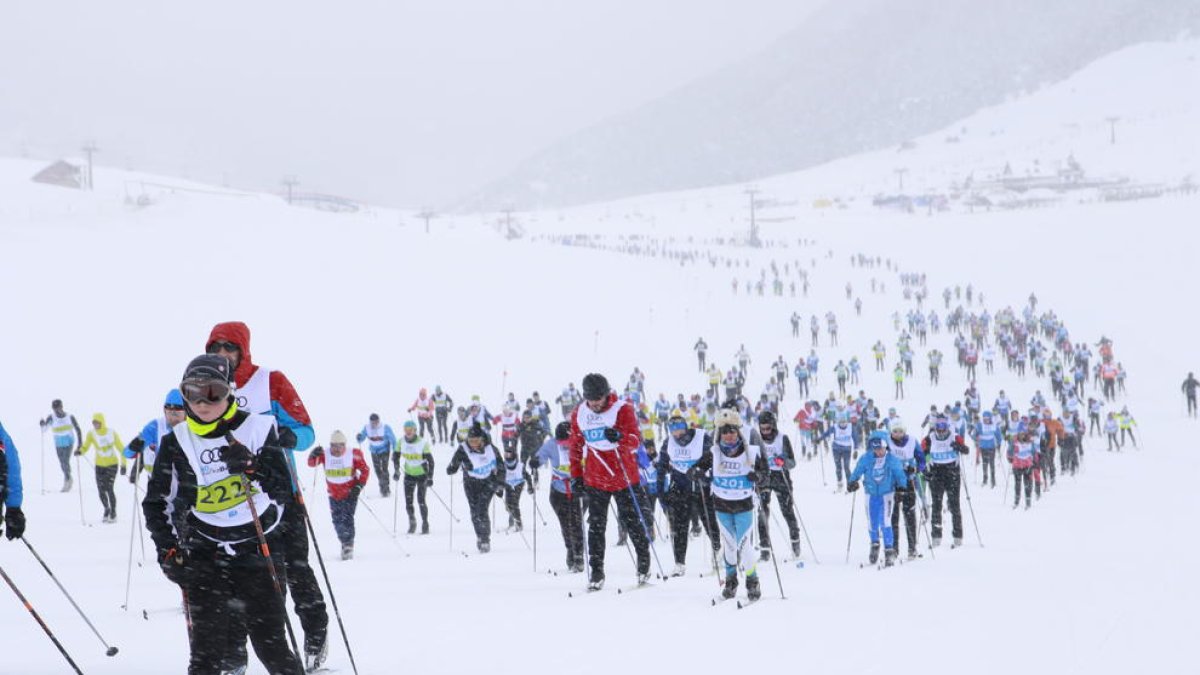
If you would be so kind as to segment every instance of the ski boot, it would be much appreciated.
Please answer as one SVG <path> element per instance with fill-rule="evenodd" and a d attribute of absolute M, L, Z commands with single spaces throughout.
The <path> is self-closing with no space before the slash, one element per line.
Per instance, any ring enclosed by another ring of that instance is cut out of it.
<path fill-rule="evenodd" d="M 484 554 L 490 552 L 490 542 L 482 540 L 477 541 L 477 548 L 480 553 Z"/>
<path fill-rule="evenodd" d="M 592 577 L 589 581 L 587 588 L 588 591 L 598 591 L 602 589 L 604 584 L 605 579 L 602 573 L 599 573 L 593 570 Z"/>
<path fill-rule="evenodd" d="M 933 536 L 932 539 L 931 548 L 936 548 L 940 546 L 941 540 L 941 536 Z"/>
<path fill-rule="evenodd" d="M 615 545 L 617 547 L 621 547 L 627 545 L 627 536 L 623 531 L 619 536 L 618 540 Z"/>
<path fill-rule="evenodd" d="M 880 548 L 880 544 L 877 542 L 872 542 L 869 555 L 869 562 L 874 565 L 878 560 Z"/>
<path fill-rule="evenodd" d="M 64 481 L 63 488 L 62 486 L 61 492 L 67 492 L 71 491 L 73 484 L 73 478 L 67 477 Z"/>
<path fill-rule="evenodd" d="M 736 594 L 738 583 L 736 572 L 726 574 L 726 580 L 721 594 L 723 598 L 728 599 L 734 598 Z"/>
<path fill-rule="evenodd" d="M 408 524 L 407 534 L 414 534 L 416 530 L 416 525 L 415 521 L 410 520 Z"/>
<path fill-rule="evenodd" d="M 341 559 L 344 561 L 352 559 L 353 555 L 353 545 L 346 544 L 341 547 Z"/>
<path fill-rule="evenodd" d="M 918 559 L 920 555 L 915 547 L 910 547 L 908 551 L 907 558 L 910 561 Z"/>
<path fill-rule="evenodd" d="M 747 598 L 752 601 L 758 600 L 761 596 L 761 585 L 757 574 L 751 574 L 746 577 Z"/>
<path fill-rule="evenodd" d="M 963 546 L 963 541 L 962 537 L 954 537 L 952 543 L 952 548 L 957 548 Z"/>
<path fill-rule="evenodd" d="M 650 580 L 650 572 L 642 572 L 637 574 L 637 585 L 640 586 L 648 584 Z"/>
<path fill-rule="evenodd" d="M 801 545 L 799 539 L 793 539 L 791 542 L 791 548 L 793 557 L 798 558 L 801 556 Z"/>
<path fill-rule="evenodd" d="M 585 567 L 583 562 L 578 561 L 572 563 L 568 565 L 568 568 L 571 573 L 581 573 L 585 571 Z"/>
<path fill-rule="evenodd" d="M 429 525 L 428 521 L 423 521 L 421 527 L 420 534 L 425 535 L 429 534 Z"/>
<path fill-rule="evenodd" d="M 676 563 L 674 568 L 670 575 L 672 577 L 683 577 L 686 573 L 686 566 L 682 563 Z"/>
<path fill-rule="evenodd" d="M 327 657 L 328 644 L 324 636 L 317 639 L 312 639 L 311 636 L 306 636 L 305 645 L 304 666 L 306 673 L 311 673 L 321 668 Z"/>
<path fill-rule="evenodd" d="M 898 555 L 897 549 L 893 548 L 889 548 L 885 550 L 884 567 L 890 567 L 894 565 Z"/>

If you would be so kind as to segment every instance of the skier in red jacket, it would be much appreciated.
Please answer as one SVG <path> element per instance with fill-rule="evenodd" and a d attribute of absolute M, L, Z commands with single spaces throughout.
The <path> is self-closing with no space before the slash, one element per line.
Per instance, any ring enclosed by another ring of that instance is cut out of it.
<path fill-rule="evenodd" d="M 342 546 L 342 561 L 352 558 L 355 533 L 354 518 L 359 496 L 369 478 L 370 470 L 361 450 L 357 448 L 348 451 L 345 434 L 336 430 L 331 437 L 328 455 L 321 446 L 316 446 L 309 454 L 307 462 L 311 468 L 321 463 L 324 467 L 333 524 Z"/>
<path fill-rule="evenodd" d="M 650 556 L 649 543 L 638 503 L 634 501 L 641 489 L 636 454 L 641 444 L 641 434 L 633 406 L 627 401 L 619 399 L 611 390 L 603 375 L 592 373 L 583 379 L 583 401 L 570 415 L 571 433 L 569 440 L 572 491 L 584 493 L 587 499 L 588 525 L 587 541 L 590 567 L 589 590 L 598 590 L 603 587 L 607 521 L 610 500 L 615 499 L 619 521 L 629 534 L 636 552 L 638 584 L 646 583 L 649 577 Z"/>

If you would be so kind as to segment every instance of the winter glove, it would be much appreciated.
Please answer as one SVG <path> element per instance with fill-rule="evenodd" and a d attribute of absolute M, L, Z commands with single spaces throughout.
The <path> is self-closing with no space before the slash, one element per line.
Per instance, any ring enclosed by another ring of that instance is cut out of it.
<path fill-rule="evenodd" d="M 4 523 L 7 530 L 6 535 L 7 539 L 11 540 L 22 537 L 25 530 L 25 517 L 21 508 L 17 507 L 8 508 L 4 516 Z"/>
<path fill-rule="evenodd" d="M 322 446 L 318 445 L 311 450 L 309 454 L 309 459 L 313 461 L 320 461 L 324 454 L 324 450 Z"/>
<path fill-rule="evenodd" d="M 132 484 L 137 483 L 139 471 L 135 470 L 129 473 L 129 482 Z"/>
<path fill-rule="evenodd" d="M 756 470 L 752 470 L 747 473 L 746 478 L 753 484 L 757 484 L 761 478 Z"/>
<path fill-rule="evenodd" d="M 849 481 L 846 486 L 847 492 L 856 492 L 859 488 L 859 481 Z"/>
<path fill-rule="evenodd" d="M 361 443 L 366 437 L 363 433 L 360 433 L 356 434 L 356 442 Z"/>
<path fill-rule="evenodd" d="M 297 444 L 297 438 L 295 433 L 288 427 L 280 427 L 277 432 L 277 438 L 279 446 L 287 450 L 295 449 Z"/>
<path fill-rule="evenodd" d="M 785 466 L 785 459 L 781 456 L 776 456 L 772 461 L 774 466 L 778 469 L 783 469 Z"/>
<path fill-rule="evenodd" d="M 855 460 L 856 462 L 858 455 L 858 451 L 856 450 L 854 450 L 852 454 L 852 460 Z"/>
<path fill-rule="evenodd" d="M 531 480 L 527 485 L 527 490 L 528 494 L 532 495 L 535 493 L 535 489 L 534 485 Z"/>
<path fill-rule="evenodd" d="M 80 456 L 83 454 L 81 449 L 76 449 L 73 453 L 74 456 Z"/>
<path fill-rule="evenodd" d="M 119 469 L 119 474 L 123 476 L 127 475 L 128 471 L 127 466 L 125 465 L 121 465 Z"/>
<path fill-rule="evenodd" d="M 425 486 L 427 489 L 431 489 L 433 485 L 432 473 L 427 473 L 425 477 Z"/>
<path fill-rule="evenodd" d="M 134 453 L 137 454 L 142 452 L 145 446 L 144 440 L 139 436 L 130 441 L 128 448 Z"/>
<path fill-rule="evenodd" d="M 498 498 L 503 498 L 505 493 L 504 487 L 498 486 L 495 490 L 495 496 Z"/>
<path fill-rule="evenodd" d="M 159 552 L 158 562 L 165 576 L 172 582 L 181 586 L 188 584 L 191 575 L 187 563 L 187 557 L 185 552 L 173 547 Z"/>
<path fill-rule="evenodd" d="M 220 459 L 226 463 L 230 475 L 253 473 L 254 469 L 254 456 L 246 446 L 239 442 L 230 435 L 227 439 L 228 445 L 220 449 Z"/>
<path fill-rule="evenodd" d="M 528 461 L 528 465 L 530 469 L 536 469 L 540 466 L 540 462 L 537 456 L 531 456 Z"/>
<path fill-rule="evenodd" d="M 911 478 L 915 473 L 916 470 L 915 467 L 910 465 L 905 467 L 904 470 L 905 474 Z"/>
<path fill-rule="evenodd" d="M 606 440 L 611 443 L 615 443 L 619 442 L 622 436 L 621 432 L 616 429 L 611 427 L 606 427 L 603 433 Z"/>
<path fill-rule="evenodd" d="M 363 484 L 356 483 L 349 489 L 349 494 L 352 499 L 358 499 L 359 496 L 363 489 Z"/>
<path fill-rule="evenodd" d="M 969 447 L 964 444 L 957 444 L 954 449 L 960 454 L 965 455 L 969 454 Z"/>
<path fill-rule="evenodd" d="M 582 477 L 572 477 L 569 481 L 569 486 L 571 494 L 582 494 L 585 486 Z"/>

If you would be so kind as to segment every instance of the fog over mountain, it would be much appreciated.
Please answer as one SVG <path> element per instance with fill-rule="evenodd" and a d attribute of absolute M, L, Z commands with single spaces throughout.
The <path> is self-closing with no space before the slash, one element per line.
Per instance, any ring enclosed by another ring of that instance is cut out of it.
<path fill-rule="evenodd" d="M 1170 39 L 1200 31 L 1200 4 L 1192 0 L 1016 0 L 1000 3 L 945 0 L 847 0 L 829 3 L 759 55 L 704 77 L 635 110 L 566 137 L 526 160 L 513 173 L 460 202 L 462 208 L 532 207 L 574 204 L 637 194 L 741 181 L 804 168 L 856 152 L 885 147 L 940 128 L 983 107 L 1063 78 L 1104 54 L 1140 41 Z"/>

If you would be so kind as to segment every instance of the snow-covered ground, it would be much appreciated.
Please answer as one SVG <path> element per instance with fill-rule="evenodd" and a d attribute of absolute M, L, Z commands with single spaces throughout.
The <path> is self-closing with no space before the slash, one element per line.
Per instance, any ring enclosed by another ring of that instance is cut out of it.
<path fill-rule="evenodd" d="M 135 543 L 130 610 L 123 611 L 132 502 L 129 483 L 118 482 L 120 522 L 103 526 L 93 481 L 85 465 L 83 526 L 78 493 L 59 494 L 60 477 L 48 455 L 43 483 L 37 420 L 58 397 L 84 426 L 99 411 L 126 441 L 150 418 L 217 321 L 241 320 L 251 325 L 255 359 L 287 373 L 310 409 L 321 444 L 335 428 L 355 432 L 374 411 L 398 429 L 418 388 L 439 384 L 460 402 L 477 393 L 495 410 L 507 391 L 553 398 L 564 385 L 595 369 L 619 384 L 638 365 L 653 396 L 704 389 L 690 346 L 702 335 L 722 368 L 743 342 L 754 358 L 747 390 L 757 397 L 771 360 L 808 353 L 808 338 L 792 339 L 787 316 L 838 313 L 842 346 L 821 345 L 823 395 L 836 359 L 857 355 L 865 365 L 863 389 L 917 426 L 924 409 L 959 399 L 967 381 L 951 363 L 937 389 L 926 385 L 921 351 L 906 400 L 892 402 L 890 374 L 871 370 L 868 347 L 878 339 L 893 347 L 892 311 L 907 309 L 896 273 L 850 267 L 851 253 L 881 254 L 906 271 L 927 273 L 935 306 L 945 285 L 973 283 L 994 310 L 1023 302 L 1032 290 L 1066 321 L 1076 342 L 1109 337 L 1130 375 L 1127 403 L 1138 420 L 1140 450 L 1106 454 L 1099 439 L 1089 440 L 1082 476 L 1064 480 L 1030 511 L 1011 511 L 999 492 L 969 484 L 984 548 L 966 517 L 966 547 L 881 573 L 857 568 L 868 547 L 860 510 L 845 565 L 851 499 L 823 485 L 819 465 L 803 462 L 794 473 L 798 502 L 821 564 L 806 550 L 807 567 L 780 566 L 785 601 L 770 565 L 761 566 L 767 601 L 747 611 L 708 605 L 716 584 L 695 574 L 705 566 L 706 547 L 693 539 L 689 575 L 636 594 L 579 596 L 583 578 L 546 572 L 563 567 L 563 548 L 543 489 L 538 498 L 549 527 L 538 526 L 538 563 L 519 535 L 497 534 L 490 555 L 477 556 L 467 524 L 455 525 L 431 497 L 432 535 L 391 538 L 393 502 L 379 499 L 374 482 L 359 513 L 356 560 L 340 563 L 321 488 L 311 498 L 314 520 L 360 673 L 517 670 L 533 673 L 798 668 L 814 672 L 1122 672 L 1187 669 L 1188 619 L 1200 596 L 1187 562 L 1193 553 L 1189 483 L 1175 474 L 1191 460 L 1195 423 L 1184 418 L 1179 385 L 1189 368 L 1187 340 L 1200 326 L 1187 301 L 1200 237 L 1194 227 L 1199 198 L 1177 194 L 1143 202 L 1073 204 L 1054 209 L 926 216 L 877 211 L 864 204 L 764 226 L 764 236 L 788 246 L 735 252 L 753 265 L 734 269 L 497 237 L 489 217 L 442 217 L 427 236 L 411 215 L 384 210 L 335 215 L 293 208 L 274 196 L 170 190 L 187 182 L 98 167 L 94 194 L 28 183 L 40 162 L 0 159 L 0 281 L 8 340 L 0 416 L 22 453 L 29 537 L 120 655 L 111 659 L 19 543 L 0 543 L 0 561 L 88 673 L 181 673 L 186 663 L 186 633 L 175 591 Z M 1089 129 L 1109 114 L 1130 116 L 1116 147 L 1132 156 L 1100 167 L 1137 173 L 1152 165 L 1169 167 L 1162 179 L 1196 169 L 1195 82 L 1197 42 L 1135 48 L 1094 65 L 1120 80 L 1080 77 L 1063 84 L 1093 92 L 1070 117 L 1060 113 L 1072 99 L 1050 90 L 981 114 L 968 128 L 1010 130 L 981 142 L 973 166 L 994 166 L 1071 147 L 1081 162 L 1109 147 L 1107 137 L 1059 143 L 1065 121 Z M 522 218 L 533 234 L 646 234 L 705 251 L 699 240 L 744 231 L 745 199 L 739 187 L 635 199 Z M 875 166 L 878 183 L 893 180 L 894 153 L 874 153 L 759 185 L 783 198 L 818 196 L 833 186 L 866 196 L 881 188 L 856 183 Z M 14 598 L 0 602 L 2 673 L 63 673 L 66 665 Z M 808 299 L 732 295 L 730 280 L 753 278 L 773 259 L 809 269 L 812 286 Z M 986 403 L 1002 388 L 1019 404 L 1050 383 L 1003 373 L 978 377 Z M 947 180 L 967 158 L 940 141 L 915 148 Z M 607 553 L 610 589 L 633 580 L 629 556 L 613 546 Z M 1179 65 L 1168 88 L 1141 65 L 1163 51 Z M 331 624 L 331 667 L 351 672 L 335 623 Z M 1180 91 L 1189 107 L 1169 106 L 1152 91 Z M 860 319 L 843 293 L 848 281 L 865 303 Z M 439 474 L 434 489 L 450 499 L 452 479 Z M 1130 147 L 1137 130 L 1163 143 Z M 128 193 L 151 196 L 149 207 L 126 204 Z M 670 566 L 670 542 L 659 541 L 658 556 Z M 886 283 L 886 293 L 869 293 L 871 276 Z M 953 354 L 944 332 L 929 344 Z M 783 411 L 789 419 L 799 401 L 791 391 Z M 455 488 L 455 511 L 465 515 L 467 505 Z M 443 467 L 450 449 L 439 445 L 434 452 Z"/>

